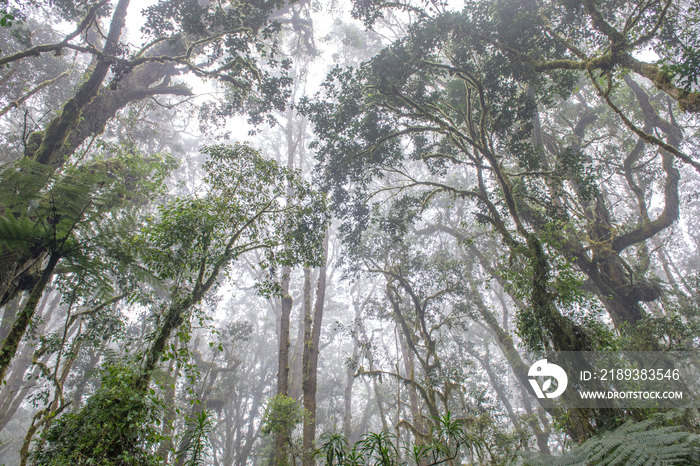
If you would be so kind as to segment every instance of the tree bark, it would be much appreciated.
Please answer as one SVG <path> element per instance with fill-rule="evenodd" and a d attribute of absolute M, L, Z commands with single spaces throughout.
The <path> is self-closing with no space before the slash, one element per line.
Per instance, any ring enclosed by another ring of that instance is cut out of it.
<path fill-rule="evenodd" d="M 309 314 L 305 320 L 305 339 L 303 364 L 304 368 L 304 375 L 302 384 L 303 392 L 303 404 L 308 416 L 304 419 L 303 432 L 303 447 L 302 466 L 312 466 L 316 463 L 313 457 L 316 428 L 316 401 L 318 360 L 320 351 L 319 347 L 325 299 L 327 280 L 327 268 L 325 264 L 328 254 L 329 231 L 327 227 L 323 243 L 324 259 L 324 265 L 320 267 L 316 300 L 314 309 L 313 322 Z"/>
<path fill-rule="evenodd" d="M 277 395 L 288 396 L 289 386 L 289 351 L 290 343 L 289 339 L 290 329 L 290 316 L 293 303 L 293 299 L 289 293 L 289 278 L 291 271 L 291 267 L 283 267 L 281 285 L 282 291 L 279 344 L 278 355 Z M 289 440 L 287 434 L 283 432 L 279 432 L 276 436 L 275 443 L 275 450 L 273 456 L 273 465 L 278 466 L 286 464 L 286 446 Z"/>
<path fill-rule="evenodd" d="M 2 321 L 0 327 L 0 341 L 4 340 L 9 332 L 10 328 L 16 317 L 20 304 L 21 298 L 22 297 L 18 296 L 10 302 L 9 302 L 5 309 L 3 313 Z"/>
<path fill-rule="evenodd" d="M 27 329 L 33 317 L 40 299 L 45 289 L 52 277 L 55 268 L 61 256 L 57 252 L 50 256 L 49 261 L 41 276 L 40 280 L 34 287 L 23 309 L 14 322 L 10 331 L 0 347 L 0 382 L 4 380 L 7 371 L 16 352 L 17 348 Z"/>
<path fill-rule="evenodd" d="M 290 366 L 291 370 L 291 380 L 290 397 L 295 399 L 301 401 L 302 397 L 302 385 L 304 369 L 303 357 L 306 338 L 305 334 L 306 320 L 306 316 L 311 314 L 311 270 L 308 268 L 304 268 L 303 305 L 300 311 L 297 337 Z"/>
<path fill-rule="evenodd" d="M 172 374 L 172 383 L 167 386 L 164 397 L 164 405 L 167 407 L 163 417 L 163 434 L 167 439 L 159 444 L 158 454 L 167 465 L 168 460 L 168 456 L 174 445 L 172 439 L 172 423 L 176 420 L 175 405 L 175 387 L 177 383 L 179 375 L 179 369 L 175 367 L 175 360 L 173 357 L 168 366 L 168 374 Z M 185 344 L 179 344 L 176 340 L 173 344 L 183 349 Z"/>

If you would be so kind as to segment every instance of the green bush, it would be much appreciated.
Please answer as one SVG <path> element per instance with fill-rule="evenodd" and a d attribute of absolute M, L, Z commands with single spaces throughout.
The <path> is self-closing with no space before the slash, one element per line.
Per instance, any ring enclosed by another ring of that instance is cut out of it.
<path fill-rule="evenodd" d="M 105 370 L 102 377 L 102 385 L 87 401 L 84 407 L 77 412 L 64 415 L 57 419 L 47 435 L 45 447 L 36 454 L 39 466 L 150 466 L 163 463 L 155 453 L 158 443 L 163 440 L 160 430 L 160 424 L 162 417 L 162 404 L 153 391 L 145 395 L 134 390 L 132 386 L 134 371 L 126 366 L 113 366 Z"/>

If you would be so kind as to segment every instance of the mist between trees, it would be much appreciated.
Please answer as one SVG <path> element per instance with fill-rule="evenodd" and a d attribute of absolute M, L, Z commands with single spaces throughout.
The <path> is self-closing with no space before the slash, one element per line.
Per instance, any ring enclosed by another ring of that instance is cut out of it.
<path fill-rule="evenodd" d="M 686 0 L 612 1 L 579 0 L 355 1 L 349 2 L 162 0 L 146 5 L 127 0 L 4 0 L 0 10 L 0 214 L 0 464 L 56 466 L 249 465 L 623 465 L 700 464 L 699 407 L 688 404 L 672 408 L 573 408 L 567 397 L 541 402 L 529 381 L 529 367 L 550 351 L 698 351 L 700 344 L 700 176 L 699 139 L 700 9 Z M 198 79 L 216 92 L 199 96 Z"/>

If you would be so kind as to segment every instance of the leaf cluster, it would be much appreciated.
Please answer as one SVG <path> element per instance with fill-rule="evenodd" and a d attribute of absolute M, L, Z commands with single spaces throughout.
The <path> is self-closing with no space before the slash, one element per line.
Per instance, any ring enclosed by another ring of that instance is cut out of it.
<path fill-rule="evenodd" d="M 159 429 L 163 412 L 162 401 L 154 394 L 144 395 L 134 391 L 131 385 L 135 372 L 131 367 L 120 365 L 109 365 L 102 374 L 102 385 L 88 400 L 85 406 L 77 412 L 64 415 L 57 419 L 47 435 L 44 449 L 36 453 L 37 464 L 43 466 L 85 466 L 89 465 L 112 466 L 149 466 L 161 463 L 155 452 L 158 443 L 164 440 Z"/>

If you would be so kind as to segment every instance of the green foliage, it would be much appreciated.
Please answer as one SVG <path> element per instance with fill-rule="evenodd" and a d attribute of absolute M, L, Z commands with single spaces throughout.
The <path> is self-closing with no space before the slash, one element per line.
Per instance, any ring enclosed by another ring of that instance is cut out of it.
<path fill-rule="evenodd" d="M 669 79 L 676 79 L 685 91 L 697 90 L 700 77 L 700 39 L 697 34 L 700 27 L 700 7 L 691 3 L 685 6 L 685 11 L 677 19 L 680 24 L 673 30 L 667 30 L 662 45 L 667 55 L 658 61 Z"/>
<path fill-rule="evenodd" d="M 363 464 L 374 466 L 389 466 L 398 465 L 399 453 L 395 443 L 396 439 L 395 435 L 389 432 L 382 431 L 377 433 L 370 432 L 363 437 L 358 444 L 360 453 L 363 459 Z"/>
<path fill-rule="evenodd" d="M 342 434 L 326 432 L 319 439 L 321 446 L 316 454 L 323 456 L 326 466 L 340 466 L 346 464 L 346 459 L 348 451 L 348 441 Z"/>
<path fill-rule="evenodd" d="M 190 418 L 187 419 L 185 433 L 187 441 L 182 450 L 177 455 L 178 460 L 186 456 L 185 466 L 200 466 L 210 456 L 209 451 L 211 448 L 209 437 L 213 429 L 211 418 L 211 413 L 207 411 L 203 411 Z"/>
<path fill-rule="evenodd" d="M 284 395 L 278 394 L 271 398 L 267 405 L 263 418 L 261 432 L 266 435 L 273 434 L 285 434 L 289 436 L 294 428 L 303 420 L 303 411 L 298 402 L 294 399 Z"/>
<path fill-rule="evenodd" d="M 324 196 L 313 189 L 294 172 L 261 155 L 258 151 L 245 144 L 208 146 L 202 152 L 211 158 L 205 165 L 205 185 L 193 196 L 175 198 L 158 208 L 158 212 L 132 241 L 139 248 L 146 264 L 162 280 L 171 280 L 175 289 L 190 290 L 200 278 L 200 270 L 206 276 L 220 264 L 227 268 L 235 258 L 251 250 L 261 249 L 266 253 L 259 265 L 262 269 L 273 269 L 277 266 L 303 264 L 308 266 L 319 265 L 322 258 L 321 246 L 327 220 Z M 294 198 L 287 199 L 288 189 Z"/>
<path fill-rule="evenodd" d="M 134 204 L 142 203 L 163 192 L 163 180 L 175 166 L 172 158 L 156 156 L 147 159 L 139 155 L 116 152 L 109 158 L 95 160 L 85 165 L 68 167 L 60 173 L 54 173 L 45 166 L 25 157 L 0 173 L 0 203 L 5 208 L 0 229 L 0 243 L 6 250 L 35 253 L 42 251 L 59 252 L 64 255 L 86 243 L 87 237 L 100 221 L 110 212 L 114 212 Z"/>
<path fill-rule="evenodd" d="M 135 374 L 134 369 L 121 365 L 111 365 L 102 374 L 102 385 L 88 400 L 85 406 L 75 413 L 66 414 L 55 421 L 46 438 L 46 445 L 42 451 L 36 453 L 37 464 L 43 466 L 148 466 L 161 464 L 155 452 L 158 443 L 164 440 L 159 429 L 163 411 L 161 401 L 154 392 L 144 395 L 133 390 L 132 381 Z"/>
<path fill-rule="evenodd" d="M 482 440 L 470 433 L 464 420 L 455 418 L 448 412 L 443 415 L 434 419 L 435 423 L 431 428 L 428 437 L 431 440 L 427 443 L 410 443 L 404 446 L 405 456 L 411 461 L 402 463 L 398 448 L 396 436 L 392 433 L 384 431 L 375 433 L 371 432 L 365 435 L 350 449 L 346 437 L 336 433 L 325 433 L 320 437 L 321 445 L 316 455 L 324 458 L 326 466 L 358 466 L 363 465 L 382 466 L 417 465 L 434 465 L 447 463 L 457 458 L 459 454 L 468 451 L 480 452 L 483 445 Z"/>
<path fill-rule="evenodd" d="M 15 19 L 14 15 L 3 10 L 0 10 L 0 27 L 6 28 L 10 28 L 11 27 L 13 23 L 11 22 Z"/>
<path fill-rule="evenodd" d="M 641 465 L 656 466 L 676 464 L 687 465 L 700 465 L 700 437 L 677 423 L 691 411 L 694 412 L 694 423 L 698 420 L 696 408 L 677 411 L 673 411 L 665 415 L 658 415 L 640 422 L 629 421 L 612 431 L 604 433 L 592 438 L 560 457 L 538 456 L 526 460 L 526 465 L 533 466 L 541 465 L 562 466 L 637 466 Z"/>

